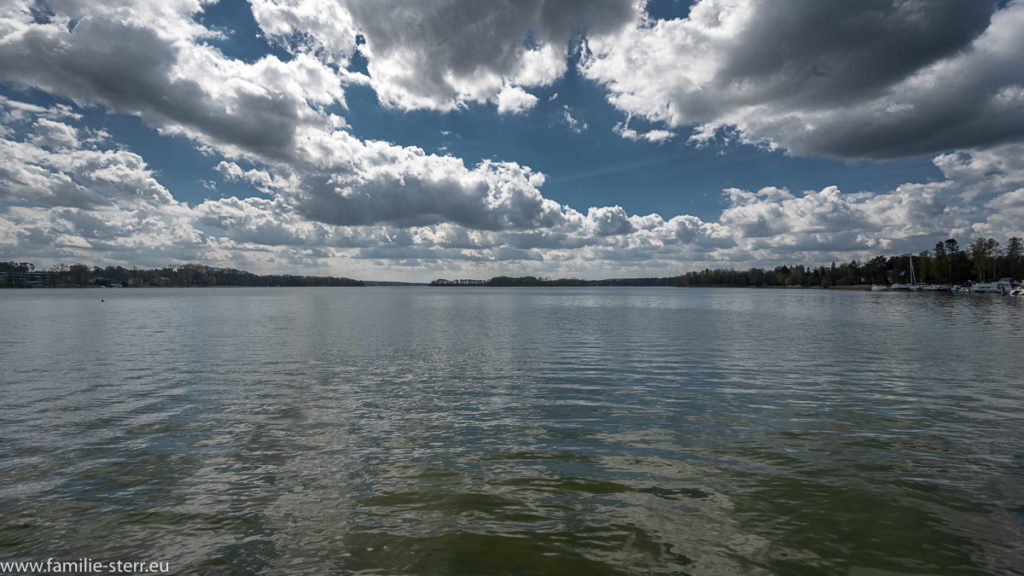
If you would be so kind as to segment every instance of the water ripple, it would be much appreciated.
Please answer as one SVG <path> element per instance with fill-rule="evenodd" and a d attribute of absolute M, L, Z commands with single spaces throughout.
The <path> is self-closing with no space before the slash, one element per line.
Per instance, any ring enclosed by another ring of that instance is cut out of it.
<path fill-rule="evenodd" d="M 405 289 L 124 290 L 105 293 L 107 304 L 95 305 L 93 290 L 6 291 L 0 303 L 0 324 L 7 328 L 0 354 L 4 419 L 0 424 L 0 552 L 3 559 L 89 558 L 169 561 L 179 574 L 802 574 L 1022 574 L 1024 563 L 1024 391 L 1021 387 L 1024 308 L 989 299 L 796 291 L 633 289 Z"/>

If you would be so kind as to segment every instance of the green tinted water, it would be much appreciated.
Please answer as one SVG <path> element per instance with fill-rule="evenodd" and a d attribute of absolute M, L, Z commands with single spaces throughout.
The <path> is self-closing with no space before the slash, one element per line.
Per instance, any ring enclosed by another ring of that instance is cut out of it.
<path fill-rule="evenodd" d="M 345 289 L 0 291 L 0 560 L 165 561 L 178 574 L 852 574 L 1024 574 L 1024 303 L 1010 298 L 805 291 L 638 289 Z"/>

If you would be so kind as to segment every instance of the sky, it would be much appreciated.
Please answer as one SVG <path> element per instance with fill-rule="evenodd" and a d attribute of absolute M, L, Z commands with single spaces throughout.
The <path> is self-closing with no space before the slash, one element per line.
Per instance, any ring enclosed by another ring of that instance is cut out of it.
<path fill-rule="evenodd" d="M 677 275 L 690 270 L 827 264 L 925 250 L 946 239 L 1024 237 L 1024 1 L 944 0 L 421 0 L 5 0 L 0 7 L 0 260 L 29 261 L 44 269 L 61 263 L 155 267 L 193 262 L 265 273 L 304 273 L 399 281 L 522 275 L 593 278 Z"/>

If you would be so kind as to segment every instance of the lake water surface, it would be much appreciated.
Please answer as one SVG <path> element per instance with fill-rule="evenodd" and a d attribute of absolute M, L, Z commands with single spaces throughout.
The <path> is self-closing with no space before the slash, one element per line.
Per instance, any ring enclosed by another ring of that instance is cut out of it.
<path fill-rule="evenodd" d="M 421 288 L 0 290 L 0 560 L 161 561 L 175 574 L 849 574 L 855 576 L 1024 574 L 1024 298 L 797 290 L 629 288 Z"/>

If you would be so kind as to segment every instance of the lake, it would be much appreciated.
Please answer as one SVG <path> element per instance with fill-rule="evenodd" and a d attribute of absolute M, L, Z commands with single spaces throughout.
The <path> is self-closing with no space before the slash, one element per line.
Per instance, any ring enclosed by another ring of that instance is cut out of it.
<path fill-rule="evenodd" d="M 746 574 L 882 576 L 1024 574 L 1024 298 L 805 290 L 628 288 L 371 288 L 2 290 L 0 300 L 0 561 L 156 561 L 174 574 Z"/>

